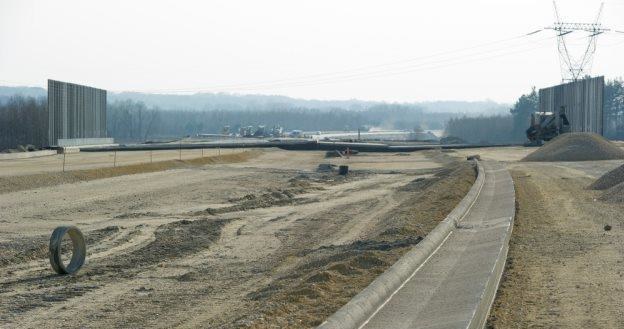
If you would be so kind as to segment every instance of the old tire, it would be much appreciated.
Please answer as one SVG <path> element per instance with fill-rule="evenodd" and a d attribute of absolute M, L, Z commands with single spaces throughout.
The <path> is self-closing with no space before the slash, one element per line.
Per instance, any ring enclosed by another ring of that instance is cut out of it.
<path fill-rule="evenodd" d="M 86 256 L 86 245 L 84 237 L 81 231 L 76 226 L 59 226 L 51 233 L 49 249 L 50 255 L 50 262 L 54 271 L 60 274 L 71 274 L 77 272 L 84 264 Z M 72 241 L 73 249 L 72 257 L 68 265 L 63 264 L 61 256 L 62 252 L 61 247 L 62 238 L 66 235 L 64 234 L 68 234 Z"/>

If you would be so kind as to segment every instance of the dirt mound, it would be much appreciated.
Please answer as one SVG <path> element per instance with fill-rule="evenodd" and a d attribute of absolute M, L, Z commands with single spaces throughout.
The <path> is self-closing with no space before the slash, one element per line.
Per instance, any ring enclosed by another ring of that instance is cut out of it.
<path fill-rule="evenodd" d="M 312 283 L 321 282 L 330 282 L 334 280 L 334 275 L 331 273 L 327 271 L 322 271 L 322 272 L 314 274 L 305 281 L 308 282 L 314 282 Z"/>
<path fill-rule="evenodd" d="M 606 173 L 589 186 L 590 189 L 599 190 L 603 190 L 611 188 L 623 182 L 624 182 L 624 165 L 616 168 Z"/>
<path fill-rule="evenodd" d="M 593 133 L 567 133 L 559 136 L 525 157 L 521 161 L 586 161 L 601 160 L 624 159 L 624 151 L 601 136 Z"/>
<path fill-rule="evenodd" d="M 365 253 L 351 261 L 351 265 L 356 268 L 363 269 L 369 269 L 375 267 L 379 267 L 385 265 L 385 262 L 374 254 L 369 252 L 370 253 Z"/>
<path fill-rule="evenodd" d="M 611 187 L 605 191 L 604 192 L 599 198 L 602 201 L 614 203 L 619 203 L 624 202 L 624 183 L 620 183 L 616 185 Z"/>
<path fill-rule="evenodd" d="M 336 170 L 336 165 L 331 164 L 327 163 L 322 163 L 318 165 L 317 172 L 331 172 Z"/>
<path fill-rule="evenodd" d="M 282 206 L 298 202 L 305 202 L 305 201 L 296 197 L 297 194 L 305 193 L 306 189 L 277 189 L 261 194 L 249 194 L 237 199 L 232 199 L 228 200 L 236 204 L 220 208 L 208 208 L 203 211 L 190 213 L 193 215 L 201 215 L 205 213 L 212 215 L 262 208 L 266 208 L 276 206 Z"/>
<path fill-rule="evenodd" d="M 201 219 L 197 220 L 183 220 L 160 225 L 154 233 L 154 240 L 142 248 L 130 253 L 110 258 L 108 266 L 118 269 L 123 268 L 131 268 L 135 269 L 141 266 L 153 265 L 168 259 L 185 256 L 207 248 L 220 237 L 222 227 L 231 221 L 228 219 Z"/>

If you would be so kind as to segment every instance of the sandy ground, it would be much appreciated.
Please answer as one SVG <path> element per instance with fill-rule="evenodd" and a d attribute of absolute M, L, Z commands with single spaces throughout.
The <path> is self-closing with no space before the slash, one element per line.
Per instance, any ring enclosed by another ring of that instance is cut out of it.
<path fill-rule="evenodd" d="M 239 167 L 291 169 L 316 170 L 320 163 L 326 163 L 336 165 L 348 165 L 351 170 L 357 170 L 361 171 L 372 170 L 376 172 L 385 171 L 390 172 L 400 170 L 403 172 L 412 171 L 412 172 L 439 167 L 434 156 L 435 152 L 391 153 L 363 153 L 355 156 L 338 158 L 334 157 L 325 157 L 327 151 L 285 152 L 275 149 L 266 150 L 262 155 L 244 163 L 233 165 Z"/>
<path fill-rule="evenodd" d="M 623 205 L 598 201 L 599 192 L 585 189 L 594 179 L 623 162 L 617 161 L 534 163 L 516 162 L 535 148 L 510 147 L 402 154 L 364 154 L 348 158 L 325 158 L 325 152 L 288 152 L 268 149 L 244 162 L 183 167 L 170 170 L 24 189 L 0 195 L 0 327 L 148 327 L 273 328 L 314 326 L 358 292 L 437 224 L 471 186 L 465 170 L 448 161 L 448 156 L 462 159 L 471 154 L 505 162 L 513 176 L 518 200 L 517 211 L 506 270 L 488 322 L 490 328 L 621 328 L 624 321 L 624 240 Z M 52 229 L 61 224 L 77 224 L 86 234 L 89 247 L 88 264 L 75 276 L 53 276 L 47 261 L 47 240 Z M 51 157 L 0 163 L 0 175 L 25 175 L 44 172 L 59 159 Z M 348 179 L 315 171 L 320 163 L 347 164 L 355 171 Z M 109 161 L 93 160 L 86 154 L 74 154 L 77 168 L 89 168 Z M 126 154 L 139 161 L 149 154 Z M 176 159 L 176 152 L 170 152 L 161 159 Z"/>
<path fill-rule="evenodd" d="M 520 160 L 537 149 L 537 147 L 511 146 L 513 147 L 498 147 L 482 148 L 462 149 L 454 150 L 450 153 L 453 155 L 464 157 L 471 155 L 479 154 L 483 160 L 492 160 L 506 162 L 512 162 Z"/>
<path fill-rule="evenodd" d="M 465 194 L 474 179 L 474 170 L 466 162 L 456 163 L 436 152 L 404 154 L 370 154 L 344 159 L 326 159 L 323 152 L 293 152 L 267 150 L 243 163 L 217 164 L 106 178 L 0 193 L 0 327 L 224 327 L 309 327 L 319 323 L 364 287 L 437 224 Z M 65 224 L 78 225 L 87 236 L 88 262 L 76 276 L 53 275 L 47 260 L 47 241 L 53 228 Z M 2 164 L 2 171 L 22 175 L 36 171 L 38 167 L 30 161 L 55 161 L 42 158 Z M 329 162 L 348 165 L 355 171 L 346 178 L 330 172 L 316 172 L 317 165 Z M 92 166 L 90 154 L 75 154 L 82 167 Z"/>
<path fill-rule="evenodd" d="M 514 180 L 517 197 L 517 212 L 506 269 L 487 325 L 491 328 L 623 328 L 624 318 L 624 243 L 624 222 L 621 215 L 624 210 L 624 205 L 600 202 L 597 198 L 600 192 L 585 189 L 600 175 L 622 164 L 622 161 L 593 161 L 585 162 L 528 163 L 508 162 Z M 488 156 L 510 160 L 520 157 L 524 152 L 518 150 L 517 155 L 509 154 L 510 149 L 505 149 L 499 156 L 494 149 Z M 609 231 L 604 230 L 605 224 L 613 228 Z"/>
<path fill-rule="evenodd" d="M 116 157 L 114 152 L 88 152 L 70 153 L 65 155 L 65 171 L 86 169 L 112 167 L 115 165 L 120 166 L 132 164 L 146 163 L 170 160 L 184 160 L 197 158 L 202 156 L 202 149 L 190 149 L 188 150 L 171 150 L 147 151 L 130 151 L 116 152 Z M 40 173 L 63 172 L 63 154 L 47 156 L 27 159 L 5 160 L 0 160 L 0 176 L 7 176 L 28 175 Z M 212 156 L 229 154 L 242 152 L 242 149 L 205 149 L 203 152 L 204 156 Z"/>

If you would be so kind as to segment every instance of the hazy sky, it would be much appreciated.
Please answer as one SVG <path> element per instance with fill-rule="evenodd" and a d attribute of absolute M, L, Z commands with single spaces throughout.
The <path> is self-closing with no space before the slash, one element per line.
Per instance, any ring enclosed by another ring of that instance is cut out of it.
<path fill-rule="evenodd" d="M 0 0 L 0 84 L 45 86 L 47 78 L 80 83 L 115 91 L 193 92 L 198 91 L 275 94 L 318 99 L 358 99 L 395 101 L 454 100 L 491 100 L 511 102 L 533 85 L 542 87 L 558 83 L 561 78 L 554 31 L 546 31 L 527 37 L 518 37 L 552 24 L 554 20 L 552 1 L 544 0 L 476 0 L 397 1 L 329 0 L 300 1 L 286 0 L 243 1 L 235 0 L 186 1 L 48 1 Z M 592 72 L 612 78 L 624 76 L 624 34 L 611 33 L 600 37 Z M 587 0 L 561 0 L 557 2 L 562 18 L 567 21 L 593 21 L 601 1 Z M 603 26 L 624 30 L 624 0 L 608 0 L 604 3 Z M 569 43 L 583 43 L 587 39 L 582 33 L 571 33 Z"/>

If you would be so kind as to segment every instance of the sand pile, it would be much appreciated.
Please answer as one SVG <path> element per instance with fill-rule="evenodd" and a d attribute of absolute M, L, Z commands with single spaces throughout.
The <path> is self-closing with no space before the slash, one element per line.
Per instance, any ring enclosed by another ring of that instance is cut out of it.
<path fill-rule="evenodd" d="M 610 202 L 624 202 L 624 164 L 606 173 L 589 186 L 590 189 L 599 190 L 607 190 L 598 198 L 603 201 Z"/>
<path fill-rule="evenodd" d="M 606 173 L 589 186 L 590 189 L 599 190 L 603 190 L 608 189 L 621 183 L 624 182 L 624 165 L 616 168 Z"/>
<path fill-rule="evenodd" d="M 521 161 L 584 161 L 601 160 L 624 159 L 624 151 L 598 134 L 590 133 L 566 133 L 557 137 L 524 158 Z"/>
<path fill-rule="evenodd" d="M 624 202 L 624 183 L 620 183 L 612 187 L 605 191 L 604 192 L 599 198 L 600 200 L 608 202 L 619 203 Z"/>

